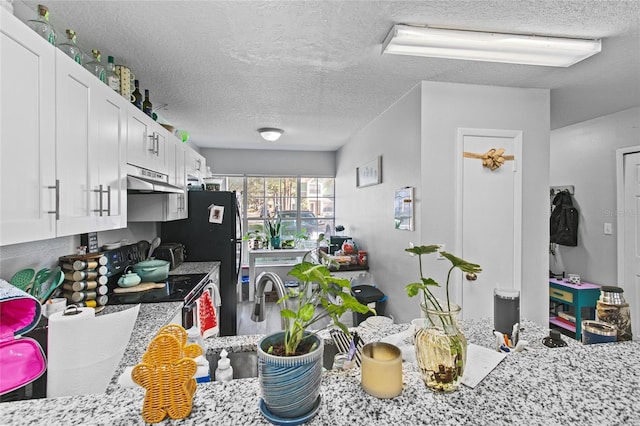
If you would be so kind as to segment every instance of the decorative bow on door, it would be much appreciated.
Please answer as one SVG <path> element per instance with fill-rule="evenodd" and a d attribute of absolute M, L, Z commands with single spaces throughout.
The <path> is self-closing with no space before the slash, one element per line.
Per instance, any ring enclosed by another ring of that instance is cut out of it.
<path fill-rule="evenodd" d="M 512 155 L 503 155 L 506 149 L 502 148 L 497 149 L 493 148 L 487 152 L 483 154 L 479 154 L 467 152 L 463 153 L 465 158 L 470 158 L 481 159 L 484 167 L 490 168 L 491 171 L 494 171 L 500 167 L 508 160 L 513 160 L 516 158 Z"/>

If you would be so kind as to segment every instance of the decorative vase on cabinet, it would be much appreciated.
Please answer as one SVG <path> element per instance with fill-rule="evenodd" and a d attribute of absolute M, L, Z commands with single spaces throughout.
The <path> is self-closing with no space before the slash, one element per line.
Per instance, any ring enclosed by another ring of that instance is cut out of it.
<path fill-rule="evenodd" d="M 439 310 L 427 308 L 423 302 L 421 308 L 425 316 L 422 328 L 417 331 L 415 339 L 415 347 L 418 366 L 425 384 L 432 390 L 442 392 L 450 392 L 456 390 L 460 383 L 466 363 L 467 345 L 467 340 L 460 330 L 457 323 L 456 318 L 461 309 L 458 305 L 452 304 L 450 310 Z"/>
<path fill-rule="evenodd" d="M 271 247 L 274 249 L 280 249 L 281 247 L 281 240 L 280 236 L 275 236 L 270 238 Z"/>

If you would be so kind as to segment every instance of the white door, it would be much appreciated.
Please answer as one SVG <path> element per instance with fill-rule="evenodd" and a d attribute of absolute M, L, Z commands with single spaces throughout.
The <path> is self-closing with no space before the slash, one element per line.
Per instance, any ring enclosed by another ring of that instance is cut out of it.
<path fill-rule="evenodd" d="M 620 216 L 624 223 L 624 266 L 622 286 L 624 290 L 624 296 L 630 307 L 632 322 L 632 332 L 636 341 L 640 332 L 640 215 L 640 152 L 626 154 L 624 158 L 624 211 Z"/>
<path fill-rule="evenodd" d="M 458 134 L 459 163 L 458 180 L 458 245 L 461 249 L 456 253 L 465 260 L 482 265 L 483 272 L 478 275 L 475 281 L 468 280 L 465 274 L 458 273 L 458 279 L 462 284 L 456 287 L 461 291 L 462 317 L 467 318 L 493 317 L 493 292 L 494 288 L 521 290 L 521 174 L 519 169 L 522 137 L 521 132 L 489 129 L 459 129 Z M 484 167 L 481 159 L 464 157 L 463 153 L 484 154 L 491 150 L 505 148 L 504 156 L 515 156 L 515 160 L 508 160 L 500 167 L 494 170 Z"/>

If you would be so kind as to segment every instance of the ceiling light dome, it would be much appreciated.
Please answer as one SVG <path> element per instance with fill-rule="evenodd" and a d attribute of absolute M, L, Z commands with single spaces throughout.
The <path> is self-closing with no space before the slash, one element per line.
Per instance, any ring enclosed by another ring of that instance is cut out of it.
<path fill-rule="evenodd" d="M 284 133 L 283 130 L 275 128 L 259 128 L 258 131 L 263 139 L 270 142 L 273 142 L 279 139 L 282 134 Z"/>

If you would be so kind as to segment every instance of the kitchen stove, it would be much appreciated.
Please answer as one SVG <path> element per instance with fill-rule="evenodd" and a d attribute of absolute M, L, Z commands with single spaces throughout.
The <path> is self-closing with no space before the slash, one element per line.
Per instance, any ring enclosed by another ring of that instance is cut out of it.
<path fill-rule="evenodd" d="M 207 274 L 186 274 L 184 275 L 170 275 L 165 282 L 165 288 L 148 290 L 135 293 L 119 293 L 121 294 L 112 293 L 108 295 L 108 305 L 121 304 L 155 303 L 170 302 L 184 302 L 194 298 L 200 286 L 198 286 Z"/>
<path fill-rule="evenodd" d="M 107 274 L 109 291 L 107 305 L 148 303 L 179 302 L 190 303 L 202 293 L 202 289 L 208 284 L 204 279 L 207 274 L 195 274 L 171 275 L 164 281 L 166 286 L 162 288 L 130 293 L 114 293 L 113 290 L 118 287 L 117 282 L 127 267 L 146 259 L 146 253 L 142 253 L 137 244 L 123 246 L 104 253 L 107 258 Z"/>

